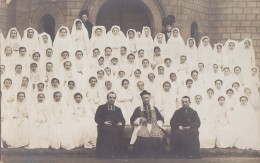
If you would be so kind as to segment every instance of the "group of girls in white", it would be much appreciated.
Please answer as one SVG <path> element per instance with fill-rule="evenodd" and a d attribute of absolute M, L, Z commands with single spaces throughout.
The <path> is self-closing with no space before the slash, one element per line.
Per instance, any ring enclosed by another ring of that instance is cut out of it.
<path fill-rule="evenodd" d="M 81 20 L 76 19 L 73 24 L 71 32 L 67 26 L 60 26 L 53 42 L 47 33 L 38 34 L 35 29 L 30 27 L 25 30 L 22 38 L 16 28 L 11 28 L 5 38 L 1 33 L 1 120 L 2 128 L 1 143 L 13 148 L 23 147 L 30 148 L 60 148 L 71 149 L 79 147 L 91 148 L 95 146 L 97 131 L 94 116 L 98 106 L 107 102 L 107 93 L 113 91 L 117 94 L 116 105 L 121 108 L 127 125 L 130 125 L 130 118 L 135 108 L 143 103 L 139 95 L 144 89 L 151 92 L 152 105 L 156 106 L 164 117 L 164 125 L 169 126 L 170 120 L 175 110 L 181 107 L 181 97 L 188 95 L 191 99 L 191 107 L 197 111 L 201 120 L 200 135 L 201 148 L 212 148 L 217 147 L 222 148 L 235 147 L 241 149 L 260 149 L 260 88 L 258 69 L 255 65 L 255 54 L 253 48 L 253 43 L 251 39 L 245 39 L 239 42 L 235 40 L 227 40 L 224 44 L 218 43 L 212 48 L 209 37 L 203 36 L 197 48 L 195 39 L 189 37 L 185 43 L 178 28 L 173 28 L 171 36 L 166 43 L 164 33 L 158 33 L 153 40 L 151 29 L 145 25 L 140 33 L 134 29 L 129 29 L 125 35 L 118 26 L 114 26 L 107 32 L 105 26 L 93 26 L 91 39 L 89 39 L 87 30 Z"/>

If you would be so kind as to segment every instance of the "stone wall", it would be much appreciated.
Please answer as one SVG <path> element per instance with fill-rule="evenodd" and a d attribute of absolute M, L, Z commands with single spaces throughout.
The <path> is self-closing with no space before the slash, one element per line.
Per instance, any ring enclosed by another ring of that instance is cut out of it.
<path fill-rule="evenodd" d="M 254 48 L 256 55 L 256 65 L 260 66 L 260 0 L 210 0 L 209 9 L 210 7 L 210 18 L 209 35 L 212 40 L 212 43 L 218 43 L 216 42 L 224 43 L 228 39 L 232 39 L 240 41 L 246 38 L 251 38 L 253 41 Z"/>

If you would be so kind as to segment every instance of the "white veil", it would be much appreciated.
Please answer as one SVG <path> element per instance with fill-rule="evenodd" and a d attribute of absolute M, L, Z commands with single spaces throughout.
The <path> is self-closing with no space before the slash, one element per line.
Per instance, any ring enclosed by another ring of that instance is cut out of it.
<path fill-rule="evenodd" d="M 31 27 L 27 28 L 25 31 L 24 29 L 24 34 L 22 40 L 22 44 L 25 45 L 26 48 L 29 55 L 30 55 L 35 52 L 35 50 L 39 45 L 38 37 L 38 33 L 34 28 Z M 27 34 L 29 30 L 33 30 L 34 32 L 33 38 L 29 38 L 28 39 Z"/>
<path fill-rule="evenodd" d="M 93 26 L 92 28 L 91 43 L 91 50 L 96 49 L 94 48 L 98 48 L 99 49 L 101 54 L 105 53 L 104 52 L 106 42 L 105 38 L 106 34 L 106 28 L 103 26 Z M 97 29 L 101 29 L 102 33 L 101 36 L 97 36 L 96 37 L 95 32 Z"/>
<path fill-rule="evenodd" d="M 18 30 L 16 29 L 18 28 L 11 28 L 8 32 L 5 43 L 6 45 L 10 45 L 12 48 L 14 52 L 15 50 L 17 53 L 22 42 L 22 40 Z M 17 34 L 16 38 L 11 38 L 10 35 L 12 30 L 13 32 L 13 30 L 17 32 Z"/>

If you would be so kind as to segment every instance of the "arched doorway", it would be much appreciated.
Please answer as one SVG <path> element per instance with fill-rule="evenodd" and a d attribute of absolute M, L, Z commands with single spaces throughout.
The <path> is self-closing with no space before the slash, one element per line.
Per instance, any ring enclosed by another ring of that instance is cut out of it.
<path fill-rule="evenodd" d="M 193 21 L 191 25 L 191 37 L 195 39 L 197 47 L 199 44 L 199 38 L 198 25 L 196 21 Z"/>
<path fill-rule="evenodd" d="M 139 0 L 130 0 L 132 1 L 126 0 L 108 0 L 101 8 L 99 11 L 96 21 L 97 26 L 98 25 L 104 25 L 108 31 L 113 25 L 119 25 L 124 33 L 126 33 L 128 29 L 132 28 L 138 31 L 141 31 L 143 26 L 147 26 L 151 27 L 151 22 L 148 14 L 149 12 L 148 8 Z"/>
<path fill-rule="evenodd" d="M 41 19 L 42 27 L 44 32 L 48 33 L 51 37 L 52 40 L 54 40 L 55 34 L 55 20 L 53 16 L 49 14 L 44 15 Z"/>
<path fill-rule="evenodd" d="M 89 20 L 95 25 L 101 24 L 100 23 L 98 16 L 101 12 L 105 13 L 102 8 L 108 3 L 112 4 L 117 3 L 129 3 L 134 4 L 139 7 L 134 8 L 132 7 L 133 11 L 128 11 L 127 17 L 131 17 L 132 20 L 137 20 L 140 18 L 138 17 L 148 16 L 148 19 L 145 19 L 150 22 L 150 26 L 152 31 L 152 35 L 154 36 L 158 33 L 162 31 L 163 28 L 161 23 L 162 19 L 166 15 L 165 10 L 166 12 L 165 7 L 161 1 L 159 0 L 85 0 L 85 2 L 83 5 L 82 9 L 87 9 L 89 12 Z M 136 16 L 135 11 L 136 10 L 140 10 L 140 8 L 145 11 L 145 14 L 138 15 Z M 137 22 L 133 21 L 128 24 L 134 24 Z M 110 30 L 109 26 L 106 30 Z M 112 24 L 115 25 L 119 25 L 117 24 Z M 107 15 L 107 16 L 111 17 L 108 15 Z M 125 31 L 125 29 L 122 30 Z M 110 9 L 111 11 L 111 6 Z M 134 15 L 135 15 L 135 16 L 131 16 Z"/>

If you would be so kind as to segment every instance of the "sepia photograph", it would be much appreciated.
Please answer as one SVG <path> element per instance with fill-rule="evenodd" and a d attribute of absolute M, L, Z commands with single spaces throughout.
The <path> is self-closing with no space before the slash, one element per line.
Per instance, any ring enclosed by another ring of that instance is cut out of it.
<path fill-rule="evenodd" d="M 260 0 L 0 0 L 0 62 L 1 136 L 0 163 L 144 163 L 174 162 L 181 163 L 260 163 Z"/>

